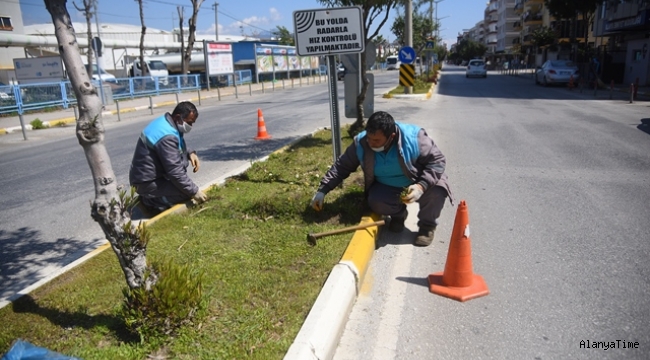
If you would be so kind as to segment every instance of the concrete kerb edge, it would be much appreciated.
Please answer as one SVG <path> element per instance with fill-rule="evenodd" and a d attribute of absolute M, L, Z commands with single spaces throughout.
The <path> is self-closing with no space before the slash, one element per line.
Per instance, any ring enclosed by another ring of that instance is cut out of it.
<path fill-rule="evenodd" d="M 374 252 L 378 230 L 377 226 L 355 231 L 339 263 L 334 266 L 306 319 L 284 358 L 286 360 L 319 359 L 331 359 L 334 355 L 347 321 L 347 318 L 358 295 Z M 381 218 L 374 213 L 371 217 L 363 217 L 360 224 L 377 221 Z"/>

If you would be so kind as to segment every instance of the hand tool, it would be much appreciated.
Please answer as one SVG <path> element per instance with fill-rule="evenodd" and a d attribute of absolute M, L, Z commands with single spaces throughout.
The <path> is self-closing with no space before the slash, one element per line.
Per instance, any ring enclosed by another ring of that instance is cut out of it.
<path fill-rule="evenodd" d="M 318 233 L 309 233 L 307 236 L 307 240 L 310 245 L 315 246 L 316 244 L 316 239 L 327 236 L 339 234 L 352 231 L 363 229 L 374 226 L 380 226 L 385 224 L 385 220 L 380 220 L 370 223 L 366 223 L 354 226 Z"/>

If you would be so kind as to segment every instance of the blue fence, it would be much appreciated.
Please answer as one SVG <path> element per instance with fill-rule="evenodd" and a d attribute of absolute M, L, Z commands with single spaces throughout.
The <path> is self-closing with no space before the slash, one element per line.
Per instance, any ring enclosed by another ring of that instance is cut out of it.
<path fill-rule="evenodd" d="M 60 81 L 62 82 L 18 85 L 0 85 L 0 114 L 15 113 L 21 114 L 27 111 L 55 107 L 61 107 L 66 108 L 77 103 L 77 99 L 69 81 Z M 200 74 L 191 74 L 186 76 L 180 75 L 175 75 L 164 77 L 146 77 L 118 78 L 113 82 L 104 82 L 102 89 L 105 100 L 120 100 L 146 96 L 155 96 L 163 94 L 195 90 L 199 90 L 205 87 L 205 76 Z M 234 82 L 239 85 L 252 82 L 252 70 L 241 70 L 234 73 Z M 232 75 L 228 75 L 226 83 L 219 83 L 225 86 L 232 86 Z M 94 81 L 95 87 L 100 91 L 98 81 Z"/>

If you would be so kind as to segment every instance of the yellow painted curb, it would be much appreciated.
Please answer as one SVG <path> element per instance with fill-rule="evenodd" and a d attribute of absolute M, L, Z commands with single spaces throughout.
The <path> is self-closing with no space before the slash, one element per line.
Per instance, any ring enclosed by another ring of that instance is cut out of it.
<path fill-rule="evenodd" d="M 63 125 L 73 123 L 77 122 L 75 121 L 77 120 L 73 117 L 68 117 L 70 118 L 63 118 L 58 120 L 54 120 L 49 122 L 48 123 L 50 127 Z"/>
<path fill-rule="evenodd" d="M 358 274 L 357 287 L 359 289 L 365 277 L 371 259 L 375 249 L 376 241 L 378 230 L 378 226 L 373 226 L 365 229 L 357 230 L 350 241 L 341 259 L 340 263 L 352 263 L 355 267 Z M 381 216 L 374 214 L 363 217 L 360 224 L 369 223 L 381 220 Z"/>
<path fill-rule="evenodd" d="M 3 128 L 1 129 L 0 130 L 0 135 L 4 135 L 8 132 L 5 131 L 7 130 Z"/>

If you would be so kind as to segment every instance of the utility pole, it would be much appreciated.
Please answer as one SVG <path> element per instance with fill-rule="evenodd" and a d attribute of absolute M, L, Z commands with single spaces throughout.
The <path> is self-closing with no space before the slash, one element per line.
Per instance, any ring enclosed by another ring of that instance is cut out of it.
<path fill-rule="evenodd" d="M 216 1 L 213 5 L 214 13 L 215 11 L 215 41 L 219 42 L 218 37 L 219 37 L 218 32 L 218 13 L 217 9 L 219 4 Z"/>
<path fill-rule="evenodd" d="M 96 25 L 97 29 L 97 37 L 98 39 L 95 51 L 96 51 L 95 55 L 96 60 L 97 72 L 99 80 L 99 84 L 102 107 L 104 107 L 106 101 L 104 93 L 102 74 L 102 67 L 101 44 L 101 38 L 99 22 L 98 17 L 98 0 L 94 0 L 94 5 L 95 13 L 94 11 Z M 92 64 L 89 64 L 90 71 L 92 79 Z"/>

